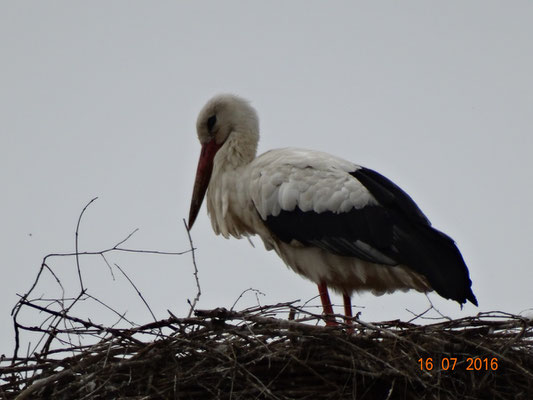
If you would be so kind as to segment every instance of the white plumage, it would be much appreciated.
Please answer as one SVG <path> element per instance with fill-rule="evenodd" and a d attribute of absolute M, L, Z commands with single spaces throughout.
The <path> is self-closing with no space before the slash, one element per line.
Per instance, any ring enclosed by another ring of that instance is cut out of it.
<path fill-rule="evenodd" d="M 256 158 L 256 151 L 259 138 L 259 124 L 256 112 L 245 100 L 233 95 L 219 95 L 210 100 L 199 114 L 197 125 L 198 135 L 202 148 L 191 206 L 189 228 L 193 224 L 207 188 L 207 207 L 215 233 L 240 238 L 244 236 L 259 235 L 268 250 L 274 249 L 287 265 L 300 274 L 318 284 L 326 314 L 331 312 L 327 290 L 327 285 L 342 293 L 346 303 L 354 290 L 370 290 L 378 294 L 411 288 L 420 291 L 437 290 L 442 296 L 463 303 L 468 299 L 476 305 L 476 299 L 471 291 L 468 271 L 459 252 L 449 237 L 432 228 L 428 220 L 408 195 L 386 178 L 373 171 L 323 152 L 290 148 L 271 150 Z"/>
<path fill-rule="evenodd" d="M 247 167 L 251 172 L 250 187 L 250 195 L 262 218 L 266 219 L 268 215 L 277 216 L 281 210 L 293 211 L 297 205 L 302 211 L 314 211 L 318 213 L 329 211 L 337 213 L 346 212 L 353 208 L 358 209 L 370 204 L 377 204 L 377 202 L 364 186 L 363 186 L 348 173 L 357 170 L 359 166 L 322 152 L 290 148 L 269 151 L 253 160 Z"/>

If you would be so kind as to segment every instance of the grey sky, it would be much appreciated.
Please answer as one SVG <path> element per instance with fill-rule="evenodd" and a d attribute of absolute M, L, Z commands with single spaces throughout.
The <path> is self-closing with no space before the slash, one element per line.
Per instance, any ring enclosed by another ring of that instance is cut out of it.
<path fill-rule="evenodd" d="M 533 307 L 531 253 L 533 234 L 533 138 L 533 2 L 482 1 L 336 2 L 170 2 L 3 2 L 0 6 L 0 139 L 1 181 L 5 190 L 0 199 L 2 274 L 0 297 L 0 353 L 9 353 L 14 345 L 9 309 L 28 288 L 45 253 L 73 251 L 75 222 L 83 206 L 93 197 L 100 196 L 84 217 L 80 240 L 81 250 L 99 250 L 112 246 L 137 227 L 141 230 L 129 241 L 129 247 L 175 251 L 189 248 L 181 219 L 187 216 L 199 149 L 195 131 L 196 113 L 215 92 L 232 92 L 250 99 L 261 117 L 260 153 L 275 147 L 295 146 L 326 151 L 382 172 L 407 191 L 436 226 L 455 239 L 469 267 L 480 309 L 468 305 L 461 311 L 456 303 L 429 295 L 440 311 L 455 317 L 493 309 L 517 313 Z M 274 253 L 267 253 L 257 238 L 253 249 L 246 240 L 226 240 L 213 234 L 204 207 L 193 230 L 203 293 L 199 308 L 230 307 L 241 291 L 250 287 L 264 291 L 263 304 L 315 297 L 317 287 L 288 270 Z M 119 255 L 113 257 L 138 285 L 158 317 L 165 317 L 167 308 L 182 316 L 195 292 L 189 257 L 159 257 Z M 150 317 L 131 288 L 118 277 L 115 282 L 100 259 L 84 259 L 82 265 L 89 289 L 138 322 L 148 322 Z M 410 318 L 406 308 L 420 313 L 429 305 L 425 295 L 413 292 L 375 297 L 369 294 L 354 296 L 353 303 L 364 307 L 362 317 L 368 320 Z M 53 264 L 60 272 L 72 271 L 73 261 L 59 260 Z M 238 308 L 256 303 L 255 297 L 247 294 Z"/>

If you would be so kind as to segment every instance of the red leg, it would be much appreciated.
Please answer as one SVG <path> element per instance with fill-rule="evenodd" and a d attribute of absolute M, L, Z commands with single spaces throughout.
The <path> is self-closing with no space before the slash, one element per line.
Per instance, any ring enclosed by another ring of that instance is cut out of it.
<path fill-rule="evenodd" d="M 349 318 L 345 318 L 345 323 L 350 327 L 348 331 L 353 331 L 352 327 L 351 329 L 352 321 L 351 319 L 352 315 L 351 296 L 345 293 L 343 294 L 344 310 L 344 315 Z"/>
<path fill-rule="evenodd" d="M 333 316 L 333 310 L 330 299 L 328 291 L 327 284 L 321 282 L 318 286 L 319 293 L 321 300 L 325 317 L 326 322 L 326 326 L 336 326 L 337 324 Z"/>

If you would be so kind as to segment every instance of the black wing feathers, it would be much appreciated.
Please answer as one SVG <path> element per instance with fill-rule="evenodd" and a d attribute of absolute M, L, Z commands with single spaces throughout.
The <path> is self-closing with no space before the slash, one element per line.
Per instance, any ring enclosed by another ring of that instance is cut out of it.
<path fill-rule="evenodd" d="M 277 217 L 269 216 L 265 222 L 269 229 L 281 240 L 287 243 L 296 240 L 307 246 L 315 246 L 341 256 L 354 256 L 367 261 L 377 263 L 389 265 L 395 265 L 399 263 L 385 254 L 380 253 L 380 249 L 386 251 L 392 241 L 392 231 L 387 225 L 385 212 L 379 207 L 366 207 L 361 210 L 353 210 L 347 213 L 339 214 L 327 211 L 322 213 L 310 212 L 304 212 L 297 208 L 291 212 L 282 210 Z M 359 246 L 357 240 L 366 243 L 372 247 L 375 251 L 369 252 L 366 246 Z"/>
<path fill-rule="evenodd" d="M 278 216 L 268 216 L 265 222 L 268 228 L 282 241 L 288 243 L 295 239 L 306 246 L 318 247 L 335 254 L 342 256 L 356 257 L 366 261 L 391 266 L 402 264 L 425 276 L 434 290 L 445 298 L 455 300 L 462 304 L 468 300 L 477 306 L 477 301 L 472 291 L 468 270 L 460 253 L 452 239 L 443 233 L 433 228 L 428 220 L 409 195 L 392 182 L 373 170 L 361 168 L 350 174 L 367 188 L 380 205 L 370 205 L 344 213 L 326 212 L 303 212 L 297 207 L 292 211 L 282 210 Z"/>
<path fill-rule="evenodd" d="M 409 195 L 394 183 L 387 178 L 375 171 L 367 168 L 361 168 L 351 173 L 355 178 L 365 186 L 381 205 L 398 211 L 408 217 L 422 224 L 431 225 L 430 222 Z"/>

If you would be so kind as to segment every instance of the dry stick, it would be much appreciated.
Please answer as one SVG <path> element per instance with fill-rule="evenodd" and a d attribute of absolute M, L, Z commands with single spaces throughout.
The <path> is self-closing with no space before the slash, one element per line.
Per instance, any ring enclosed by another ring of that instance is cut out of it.
<path fill-rule="evenodd" d="M 82 210 L 79 216 L 76 228 L 75 235 L 75 245 L 76 261 L 77 269 L 80 285 L 80 291 L 82 292 L 84 291 L 84 287 L 81 272 L 79 258 L 79 230 L 81 222 L 83 215 L 88 207 L 96 200 L 99 198 L 95 197 L 87 203 L 85 207 Z"/>
<path fill-rule="evenodd" d="M 249 288 L 241 292 L 237 299 L 235 301 L 230 309 L 230 311 L 233 311 L 236 305 L 239 301 L 247 292 L 252 291 L 256 293 L 256 297 L 258 293 L 264 296 L 266 295 L 258 289 L 250 288 Z M 260 307 L 259 301 L 258 304 Z"/>
<path fill-rule="evenodd" d="M 118 324 L 119 322 L 123 320 L 130 324 L 132 327 L 137 325 L 124 316 L 127 314 L 125 313 L 122 314 L 117 311 L 102 301 L 95 297 L 87 293 L 86 292 L 86 296 L 100 304 L 112 312 L 116 314 L 119 318 L 119 319 L 114 325 Z"/>
<path fill-rule="evenodd" d="M 150 250 L 143 250 L 123 248 L 115 246 L 114 247 L 99 251 L 90 251 L 75 253 L 52 253 L 47 255 L 44 259 L 45 262 L 48 258 L 55 257 L 68 257 L 75 256 L 94 255 L 101 256 L 107 253 L 115 251 L 120 252 L 125 252 L 146 254 L 165 255 L 182 255 L 191 252 L 191 249 L 180 252 L 169 252 Z M 134 230 L 137 231 L 138 229 Z"/>
<path fill-rule="evenodd" d="M 63 311 L 59 312 L 42 307 L 29 302 L 25 300 L 21 302 L 22 304 L 39 310 L 71 321 L 80 324 L 85 328 L 93 328 L 103 332 L 111 333 L 113 336 L 126 338 L 135 342 L 138 344 L 142 344 L 142 342 L 130 336 L 128 332 L 123 330 L 106 327 L 102 325 L 96 324 L 90 321 L 87 321 L 77 317 L 73 317 L 67 314 Z"/>
<path fill-rule="evenodd" d="M 407 323 L 412 323 L 416 320 L 420 318 L 423 319 L 423 316 L 433 309 L 433 306 L 431 306 L 424 311 L 418 314 L 406 308 L 405 310 L 414 316 L 413 317 L 409 320 L 405 322 Z M 427 318 L 430 319 L 434 319 L 432 318 Z"/>
<path fill-rule="evenodd" d="M 30 395 L 39 389 L 44 387 L 49 384 L 62 378 L 69 375 L 74 375 L 75 371 L 75 368 L 71 369 L 67 369 L 45 378 L 40 379 L 36 381 L 31 385 L 27 387 L 14 399 L 17 400 L 23 400 L 29 398 L 31 398 Z"/>
<path fill-rule="evenodd" d="M 93 255 L 100 256 L 104 257 L 104 260 L 111 270 L 111 266 L 105 257 L 105 254 L 113 252 L 123 252 L 160 255 L 182 255 L 191 252 L 191 249 L 180 252 L 171 252 L 152 250 L 131 249 L 127 248 L 119 247 L 132 237 L 132 236 L 140 229 L 136 228 L 123 239 L 112 247 L 99 251 L 91 251 L 68 253 L 51 253 L 44 257 L 43 261 L 43 265 L 49 268 L 46 264 L 46 262 L 49 258 L 56 257 L 64 257 L 88 255 Z M 39 275 L 30 289 L 28 293 L 32 292 L 39 279 Z"/>
<path fill-rule="evenodd" d="M 149 305 L 142 294 L 133 282 L 129 277 L 122 269 L 118 264 L 114 263 L 114 264 L 119 270 L 126 278 L 135 290 L 143 302 L 146 306 L 151 315 L 154 320 L 154 322 L 157 322 L 157 320 Z M 161 329 L 160 331 L 161 335 L 163 335 Z"/>
<path fill-rule="evenodd" d="M 192 259 L 194 270 L 193 274 L 195 279 L 197 289 L 197 293 L 195 297 L 192 302 L 193 303 L 189 302 L 190 306 L 190 309 L 187 317 L 191 317 L 196 305 L 200 298 L 201 294 L 201 289 L 198 276 L 198 271 L 195 254 L 195 250 L 189 228 L 187 224 L 185 219 L 182 219 L 186 230 L 190 245 L 190 250 L 192 257 Z"/>
<path fill-rule="evenodd" d="M 46 268 L 54 278 L 55 279 L 57 284 L 60 286 L 62 293 L 61 300 L 64 300 L 65 298 L 65 290 L 59 278 L 47 264 L 45 262 L 44 267 L 45 268 Z M 56 298 L 55 300 L 57 300 Z"/>

